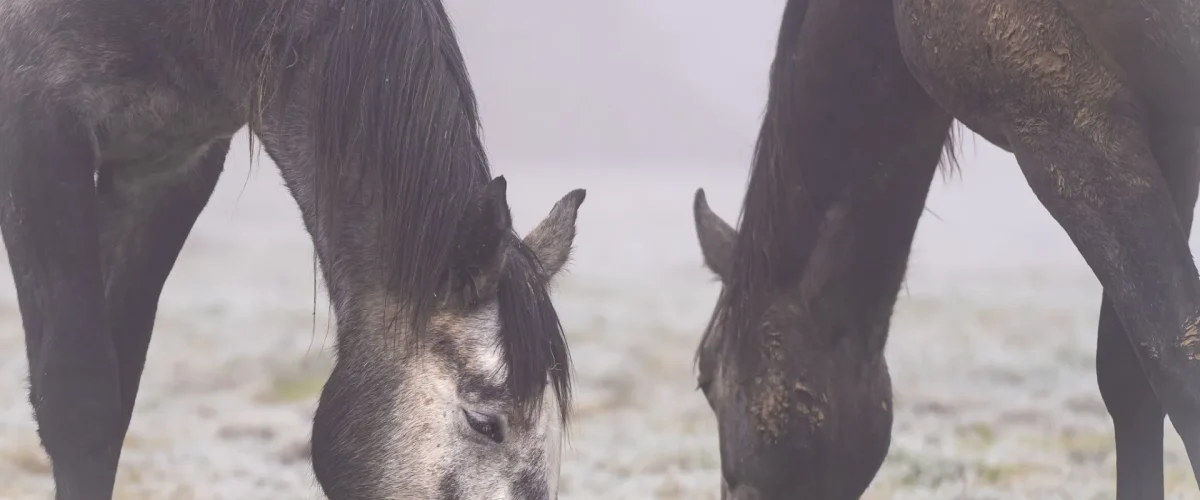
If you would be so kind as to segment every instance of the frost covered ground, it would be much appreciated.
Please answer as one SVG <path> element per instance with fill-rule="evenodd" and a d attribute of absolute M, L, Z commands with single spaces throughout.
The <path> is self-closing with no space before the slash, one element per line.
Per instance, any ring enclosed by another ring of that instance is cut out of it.
<path fill-rule="evenodd" d="M 690 213 L 693 190 L 703 185 L 715 210 L 732 221 L 738 212 L 783 0 L 733 3 L 722 0 L 612 0 L 600 2 L 448 0 L 478 92 L 496 173 L 506 173 L 517 229 L 528 230 L 570 188 L 588 188 L 572 272 L 561 280 L 555 297 L 570 340 L 579 390 L 569 450 L 564 458 L 561 499 L 715 499 L 719 469 L 714 422 L 701 395 L 694 391 L 693 352 L 718 290 L 700 260 Z M 1111 427 L 1095 387 L 1092 358 L 1100 288 L 1057 225 L 1039 207 L 1009 156 L 967 140 L 962 178 L 936 182 L 915 245 L 906 289 L 899 302 L 888 349 L 897 403 L 892 450 L 867 499 L 1112 499 L 1114 460 Z M 167 283 L 142 388 L 120 471 L 118 499 L 259 500 L 320 498 L 307 462 L 306 444 L 314 401 L 327 370 L 331 336 L 324 297 L 314 290 L 310 243 L 271 163 L 251 167 L 244 138 L 235 143 L 227 172 Z M 50 499 L 51 483 L 26 400 L 24 347 L 8 271 L 0 278 L 0 500 Z M 1200 498 L 1177 436 L 1168 431 L 1167 478 L 1175 498 Z"/>
<path fill-rule="evenodd" d="M 1041 211 L 1009 159 L 988 148 L 976 155 L 969 146 L 962 178 L 937 182 L 917 238 L 910 278 L 898 308 L 888 352 L 896 393 L 895 439 L 889 457 L 867 498 L 998 498 L 1111 499 L 1114 456 L 1110 426 L 1094 384 L 1092 356 L 1099 287 L 1050 218 Z M 323 295 L 314 300 L 311 248 L 293 205 L 268 161 L 250 169 L 244 141 L 239 143 L 212 204 L 200 220 L 165 291 L 139 403 L 123 457 L 118 498 L 231 499 L 235 500 L 319 498 L 305 456 L 310 414 L 327 368 L 331 336 Z M 563 468 L 562 499 L 658 498 L 714 499 L 719 469 L 714 422 L 694 384 L 691 356 L 718 289 L 701 265 L 688 211 L 694 187 L 705 186 L 716 211 L 730 218 L 736 214 L 746 170 L 739 166 L 582 165 L 565 167 L 496 168 L 510 178 L 510 199 L 519 231 L 528 230 L 569 188 L 587 187 L 573 267 L 555 294 L 568 333 L 578 379 L 576 418 Z M 23 343 L 11 284 L 6 276 L 0 291 L 0 499 L 48 499 L 51 483 L 25 398 Z M 1200 498 L 1176 436 L 1168 435 L 1168 482 L 1178 498 Z"/>

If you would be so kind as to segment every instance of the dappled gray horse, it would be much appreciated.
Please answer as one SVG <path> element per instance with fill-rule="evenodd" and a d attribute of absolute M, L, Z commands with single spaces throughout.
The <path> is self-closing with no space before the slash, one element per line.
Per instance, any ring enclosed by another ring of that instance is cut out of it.
<path fill-rule="evenodd" d="M 889 448 L 892 415 L 891 387 L 884 351 L 893 306 L 904 276 L 911 243 L 943 146 L 950 146 L 952 117 L 1015 155 L 1037 197 L 1069 235 L 1104 287 L 1097 347 L 1098 382 L 1116 432 L 1118 499 L 1163 499 L 1163 437 L 1165 413 L 1183 439 L 1195 471 L 1200 475 L 1200 283 L 1187 242 L 1197 193 L 1200 68 L 1200 3 L 1176 0 L 1113 2 L 1094 0 L 790 0 L 785 10 L 770 79 L 770 94 L 738 231 L 710 211 L 701 190 L 695 200 L 696 225 L 705 259 L 725 285 L 697 354 L 700 383 L 719 421 L 724 498 L 741 499 L 856 499 L 867 488 Z"/>
<path fill-rule="evenodd" d="M 317 480 L 331 499 L 488 498 L 555 498 L 562 426 L 568 416 L 570 385 L 567 345 L 546 287 L 568 260 L 583 190 L 571 191 L 524 240 L 513 235 L 504 178 L 492 179 L 478 132 L 476 104 L 448 17 L 437 0 L 15 0 L 0 3 L 0 224 L 10 260 L 26 334 L 31 401 L 60 499 L 111 498 L 122 443 L 131 417 L 162 287 L 196 218 L 206 204 L 223 167 L 232 134 L 246 124 L 278 165 L 303 214 L 337 318 L 337 363 L 321 395 L 313 427 L 313 459 Z"/>

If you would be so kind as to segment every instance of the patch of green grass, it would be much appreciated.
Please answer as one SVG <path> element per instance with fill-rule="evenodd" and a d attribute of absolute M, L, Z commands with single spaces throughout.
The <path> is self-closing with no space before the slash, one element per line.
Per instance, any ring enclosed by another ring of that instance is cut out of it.
<path fill-rule="evenodd" d="M 1057 441 L 1058 448 L 1065 450 L 1069 453 L 1084 456 L 1104 456 L 1115 452 L 1115 439 L 1111 431 L 1094 431 L 1074 430 L 1060 435 Z"/>
<path fill-rule="evenodd" d="M 52 471 L 51 465 L 46 455 L 38 444 L 34 443 L 29 445 L 0 450 L 0 458 L 26 473 L 36 475 L 50 475 Z"/>
<path fill-rule="evenodd" d="M 1164 472 L 1164 480 L 1167 494 L 1195 494 L 1197 485 L 1197 479 L 1189 468 L 1185 467 L 1169 467 Z"/>
<path fill-rule="evenodd" d="M 923 457 L 901 449 L 897 449 L 890 452 L 884 465 L 903 471 L 896 481 L 897 485 L 904 488 L 917 487 L 931 487 L 961 479 L 963 475 L 963 466 L 959 463 L 953 463 L 934 457 Z"/>
<path fill-rule="evenodd" d="M 974 471 L 981 483 L 993 486 L 1011 486 L 1019 484 L 1034 476 L 1053 474 L 1057 472 L 1043 465 L 1021 462 L 1009 462 L 1007 463 L 991 464 L 983 463 L 977 464 Z"/>
<path fill-rule="evenodd" d="M 285 404 L 307 401 L 318 397 L 328 377 L 328 373 L 313 371 L 303 371 L 298 373 L 284 374 L 279 374 L 274 377 L 270 386 L 259 395 L 259 400 L 266 403 Z"/>
<path fill-rule="evenodd" d="M 1098 431 L 1073 429 L 1055 435 L 1042 438 L 1029 436 L 1020 437 L 1022 444 L 1052 452 L 1095 456 L 1115 453 L 1115 441 L 1111 430 Z"/>
<path fill-rule="evenodd" d="M 977 451 L 981 451 L 989 449 L 995 445 L 997 438 L 995 429 L 990 424 L 979 422 L 969 424 L 956 427 L 956 434 L 963 444 L 973 450 Z"/>
<path fill-rule="evenodd" d="M 158 437 L 150 437 L 132 432 L 126 434 L 123 447 L 127 450 L 156 450 L 170 446 L 169 440 Z"/>
<path fill-rule="evenodd" d="M 140 478 L 123 481 L 119 479 L 112 497 L 116 500 L 146 500 L 164 498 L 169 498 L 173 500 L 191 500 L 200 498 L 193 487 L 188 485 L 179 485 L 172 487 L 165 487 L 160 485 L 156 487 L 150 487 L 140 482 Z M 170 493 L 164 493 L 163 488 L 170 488 Z"/>

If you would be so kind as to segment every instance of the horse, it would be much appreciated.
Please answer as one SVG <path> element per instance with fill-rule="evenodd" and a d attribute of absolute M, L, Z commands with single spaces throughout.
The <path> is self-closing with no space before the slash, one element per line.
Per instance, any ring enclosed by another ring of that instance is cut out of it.
<path fill-rule="evenodd" d="M 1200 83 L 1200 11 L 1185 2 L 1155 0 L 1125 5 L 1077 0 L 984 0 L 976 3 L 933 0 L 788 0 L 771 69 L 768 101 L 737 230 L 711 211 L 700 188 L 692 209 L 704 261 L 723 286 L 696 353 L 697 382 L 718 419 L 723 499 L 856 499 L 866 490 L 888 452 L 893 414 L 890 377 L 883 351 L 912 242 L 933 175 L 940 167 L 956 168 L 954 119 L 1015 155 L 1035 194 L 1073 241 L 1104 287 L 1097 339 L 1097 380 L 1115 428 L 1118 499 L 1163 498 L 1163 414 L 1170 415 L 1200 476 L 1200 339 L 1197 334 L 1200 283 L 1187 243 L 1198 188 L 1200 104 L 1188 91 Z"/>
<path fill-rule="evenodd" d="M 960 121 L 993 144 L 1013 153 L 1035 195 L 1070 238 L 1104 288 L 1097 345 L 1097 378 L 1102 397 L 1113 420 L 1117 453 L 1117 498 L 1162 498 L 1164 413 L 1182 439 L 1195 476 L 1200 477 L 1200 280 L 1188 242 L 1200 180 L 1200 93 L 1200 3 L 1175 0 L 1104 2 L 1093 0 L 991 0 L 959 4 L 920 0 L 893 0 L 903 58 L 928 94 Z"/>
<path fill-rule="evenodd" d="M 757 142 L 739 230 L 733 228 L 708 208 L 703 189 L 697 190 L 693 210 L 704 261 L 722 283 L 721 293 L 697 351 L 698 384 L 718 419 L 723 499 L 847 499 L 861 496 L 888 452 L 892 419 L 890 380 L 883 352 L 890 316 L 903 279 L 909 248 L 927 193 L 951 129 L 952 118 L 930 98 L 911 75 L 900 54 L 890 9 L 879 8 L 873 0 L 790 0 L 785 7 L 770 75 L 767 107 Z"/>
<path fill-rule="evenodd" d="M 0 5 L 0 224 L 17 291 L 29 364 L 29 394 L 42 445 L 52 463 L 57 500 L 111 498 L 122 444 L 131 418 L 162 287 L 191 228 L 217 183 L 234 133 L 246 125 L 280 170 L 310 236 L 337 323 L 336 363 L 321 393 L 313 420 L 312 461 L 316 480 L 328 498 L 556 498 L 562 435 L 570 413 L 570 353 L 548 289 L 569 260 L 584 189 L 569 191 L 523 239 L 513 231 L 504 176 L 492 178 L 482 142 L 476 102 L 450 20 L 440 1 L 290 0 L 20 0 Z"/>

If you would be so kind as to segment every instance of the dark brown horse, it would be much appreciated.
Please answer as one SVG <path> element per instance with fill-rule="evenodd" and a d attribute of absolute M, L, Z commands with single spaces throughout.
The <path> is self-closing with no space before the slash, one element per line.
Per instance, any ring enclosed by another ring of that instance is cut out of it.
<path fill-rule="evenodd" d="M 438 0 L 17 0 L 0 2 L 0 223 L 18 291 L 30 369 L 30 398 L 60 499 L 110 499 L 124 436 L 132 415 L 160 293 L 191 227 L 215 188 L 233 133 L 247 123 L 282 171 L 312 239 L 337 318 L 337 363 L 322 393 L 314 420 L 312 452 L 316 477 L 327 496 L 335 499 L 480 498 L 546 499 L 556 497 L 562 425 L 569 410 L 569 359 L 563 334 L 547 286 L 569 257 L 583 190 L 569 192 L 524 240 L 513 234 L 504 178 L 492 178 L 480 139 L 476 103 L 449 19 Z"/>
<path fill-rule="evenodd" d="M 742 499 L 847 499 L 861 496 L 887 453 L 892 417 L 890 380 L 883 352 L 892 311 L 904 274 L 912 239 L 942 147 L 949 144 L 952 116 L 1016 156 L 1037 196 L 1071 237 L 1104 286 L 1097 361 L 1098 381 L 1116 428 L 1119 499 L 1163 498 L 1162 415 L 1170 414 L 1196 469 L 1200 461 L 1200 281 L 1186 242 L 1197 191 L 1197 127 L 1200 117 L 1200 49 L 1200 5 L 1164 0 L 1127 3 L 1075 0 L 895 0 L 894 4 L 869 0 L 790 0 L 785 11 L 770 80 L 770 95 L 738 232 L 712 214 L 699 191 L 694 210 L 705 261 L 725 285 L 698 352 L 699 381 L 719 420 L 724 497 Z"/>

